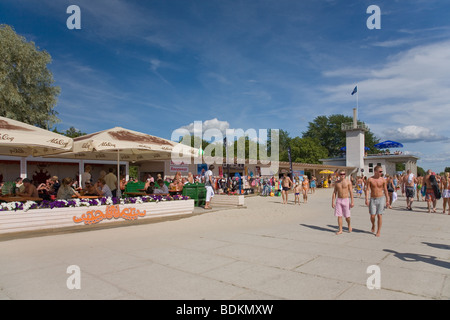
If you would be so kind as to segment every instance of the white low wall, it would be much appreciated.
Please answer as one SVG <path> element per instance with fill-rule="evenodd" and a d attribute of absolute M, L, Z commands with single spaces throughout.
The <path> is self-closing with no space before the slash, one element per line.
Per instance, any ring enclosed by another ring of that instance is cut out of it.
<path fill-rule="evenodd" d="M 109 223 L 130 220 L 138 220 L 169 216 L 193 214 L 194 208 L 194 200 L 184 200 L 152 202 L 137 204 L 128 204 L 112 206 L 99 206 L 51 209 L 40 209 L 30 210 L 26 212 L 22 211 L 4 211 L 0 212 L 0 234 L 51 229 Z"/>
<path fill-rule="evenodd" d="M 217 205 L 218 206 L 244 206 L 244 199 L 245 199 L 244 195 L 223 195 L 215 194 L 211 200 L 211 206 Z"/>

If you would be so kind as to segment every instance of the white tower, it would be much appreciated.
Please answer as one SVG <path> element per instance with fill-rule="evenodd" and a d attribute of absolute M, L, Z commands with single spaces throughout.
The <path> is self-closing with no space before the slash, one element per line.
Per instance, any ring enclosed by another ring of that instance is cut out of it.
<path fill-rule="evenodd" d="M 357 110 L 355 107 L 353 110 L 353 123 L 346 123 L 342 124 L 342 130 L 346 132 L 346 166 L 351 167 L 356 167 L 358 170 L 358 174 L 362 172 L 361 169 L 364 169 L 365 138 L 365 131 L 367 131 L 367 126 L 363 123 L 357 121 Z"/>

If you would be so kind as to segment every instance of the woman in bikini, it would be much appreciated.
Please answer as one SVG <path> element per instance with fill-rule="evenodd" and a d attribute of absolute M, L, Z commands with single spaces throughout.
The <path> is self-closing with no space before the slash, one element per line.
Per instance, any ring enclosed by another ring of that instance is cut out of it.
<path fill-rule="evenodd" d="M 307 203 L 308 197 L 309 181 L 307 176 L 304 176 L 304 179 L 302 183 L 303 191 L 303 197 L 304 203 Z"/>
<path fill-rule="evenodd" d="M 450 216 L 450 176 L 449 178 L 450 173 L 449 172 L 445 172 L 445 175 L 443 179 L 441 179 L 441 186 L 443 202 L 443 211 L 444 215 L 446 211 L 446 207 L 448 204 L 448 213 Z"/>

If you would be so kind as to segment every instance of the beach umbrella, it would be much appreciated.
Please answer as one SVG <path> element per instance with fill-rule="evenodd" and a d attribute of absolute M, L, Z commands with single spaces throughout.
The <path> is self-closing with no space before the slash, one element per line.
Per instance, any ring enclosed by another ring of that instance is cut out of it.
<path fill-rule="evenodd" d="M 173 159 L 172 152 L 179 152 L 175 155 L 183 154 L 183 158 L 189 158 L 197 156 L 199 150 L 185 145 L 151 135 L 119 127 L 110 129 L 78 137 L 73 139 L 73 151 L 57 155 L 61 158 L 66 158 L 86 160 L 117 160 L 117 177 L 119 186 L 120 161 L 133 161 L 131 162 L 146 160 L 164 160 Z"/>
<path fill-rule="evenodd" d="M 25 157 L 30 156 L 40 156 L 60 153 L 63 152 L 72 151 L 73 139 L 44 129 L 18 121 L 3 117 L 0 117 L 0 154 L 4 155 Z"/>
<path fill-rule="evenodd" d="M 194 156 L 198 155 L 198 149 L 187 146 L 168 140 L 147 134 L 118 127 L 82 136 L 73 139 L 73 151 L 58 155 L 58 157 L 92 160 L 94 159 L 103 160 L 112 160 L 133 161 L 163 159 L 161 160 L 171 159 L 172 151 L 177 150 L 181 150 L 185 155 Z"/>
<path fill-rule="evenodd" d="M 393 141 L 388 140 L 374 145 L 374 147 L 378 148 L 379 149 L 396 148 L 401 148 L 404 146 L 401 143 Z"/>

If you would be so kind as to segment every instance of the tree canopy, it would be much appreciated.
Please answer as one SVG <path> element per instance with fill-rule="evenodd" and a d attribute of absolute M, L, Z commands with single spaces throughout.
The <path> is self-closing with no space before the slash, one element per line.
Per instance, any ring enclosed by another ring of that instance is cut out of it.
<path fill-rule="evenodd" d="M 346 133 L 341 130 L 341 123 L 350 123 L 353 121 L 353 117 L 346 116 L 339 114 L 327 116 L 319 116 L 314 119 L 313 122 L 309 122 L 307 131 L 303 133 L 303 138 L 309 138 L 316 139 L 328 152 L 328 157 L 336 157 L 342 154 L 341 148 L 346 146 Z M 377 153 L 380 151 L 373 146 L 379 142 L 379 139 L 369 130 L 365 132 L 365 146 L 369 148 L 368 153 Z"/>
<path fill-rule="evenodd" d="M 328 152 L 326 148 L 322 146 L 318 140 L 314 138 L 307 137 L 301 138 L 300 137 L 290 138 L 288 132 L 284 130 L 279 130 L 279 147 L 280 153 L 279 157 L 280 161 L 289 161 L 288 148 L 291 147 L 291 158 L 292 162 L 307 163 L 313 163 L 317 164 L 321 162 L 318 160 L 328 157 Z"/>
<path fill-rule="evenodd" d="M 52 131 L 56 133 L 64 135 L 71 138 L 74 138 L 86 135 L 87 134 L 79 130 L 72 126 L 73 127 L 71 127 L 65 131 L 58 131 L 55 127 Z"/>
<path fill-rule="evenodd" d="M 57 113 L 54 109 L 60 92 L 60 88 L 54 85 L 53 75 L 47 67 L 51 62 L 51 57 L 49 53 L 45 51 L 40 51 L 33 42 L 27 42 L 25 38 L 16 34 L 13 28 L 2 23 L 0 26 L 0 115 L 9 118 L 47 129 L 52 127 L 54 123 L 58 122 Z"/>

